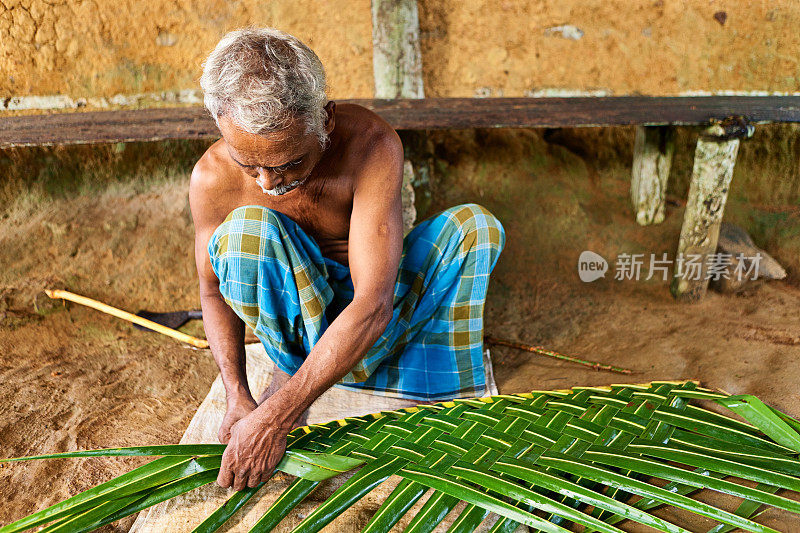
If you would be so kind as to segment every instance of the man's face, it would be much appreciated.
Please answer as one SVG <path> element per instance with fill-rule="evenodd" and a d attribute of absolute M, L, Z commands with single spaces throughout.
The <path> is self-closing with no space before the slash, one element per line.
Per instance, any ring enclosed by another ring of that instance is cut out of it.
<path fill-rule="evenodd" d="M 310 175 L 324 153 L 315 133 L 305 133 L 305 123 L 301 120 L 293 120 L 289 127 L 281 131 L 258 135 L 249 133 L 243 130 L 226 115 L 222 115 L 218 121 L 220 130 L 226 142 L 229 155 L 244 173 L 252 177 L 264 193 L 277 196 L 287 193 L 303 183 Z"/>

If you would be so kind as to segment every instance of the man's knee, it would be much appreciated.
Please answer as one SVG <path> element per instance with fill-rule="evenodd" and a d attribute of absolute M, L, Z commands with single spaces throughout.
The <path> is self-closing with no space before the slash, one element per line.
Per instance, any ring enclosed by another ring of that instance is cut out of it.
<path fill-rule="evenodd" d="M 246 233 L 259 233 L 259 228 L 266 226 L 274 226 L 280 228 L 283 223 L 280 213 L 268 207 L 257 205 L 247 205 L 235 208 L 227 215 L 223 224 L 227 223 L 230 231 Z"/>
<path fill-rule="evenodd" d="M 488 243 L 499 254 L 503 249 L 505 242 L 505 230 L 498 218 L 482 205 L 475 203 L 465 203 L 450 208 L 445 211 L 451 223 L 455 225 L 463 236 L 475 234 L 474 244 L 481 244 Z"/>
<path fill-rule="evenodd" d="M 280 235 L 283 228 L 279 213 L 267 207 L 255 205 L 239 206 L 232 210 L 214 232 L 209 242 L 209 254 L 212 259 L 217 259 L 225 256 L 229 253 L 259 256 L 269 252 L 269 241 Z"/>

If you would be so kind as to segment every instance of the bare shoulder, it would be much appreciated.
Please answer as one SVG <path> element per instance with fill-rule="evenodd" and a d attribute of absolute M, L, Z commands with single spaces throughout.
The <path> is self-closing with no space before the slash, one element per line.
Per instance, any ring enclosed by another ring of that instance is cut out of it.
<path fill-rule="evenodd" d="M 392 146 L 402 148 L 402 143 L 399 136 L 392 126 L 378 114 L 371 110 L 361 105 L 350 103 L 344 103 L 337 106 L 337 115 L 342 116 L 347 120 L 348 128 L 353 133 L 357 133 L 357 137 L 369 143 L 386 143 L 388 147 Z"/>
<path fill-rule="evenodd" d="M 208 148 L 195 165 L 191 174 L 190 186 L 190 190 L 198 193 L 213 192 L 218 189 L 225 188 L 228 169 L 220 151 L 224 140 L 220 139 Z"/>
<path fill-rule="evenodd" d="M 190 206 L 196 227 L 221 222 L 220 215 L 224 218 L 227 206 L 225 200 L 236 190 L 236 185 L 232 177 L 228 163 L 221 154 L 220 150 L 224 141 L 220 140 L 209 147 L 195 165 L 191 174 L 189 193 Z"/>
<path fill-rule="evenodd" d="M 357 156 L 360 163 L 359 167 L 361 171 L 357 173 L 357 178 L 366 179 L 377 176 L 376 170 L 386 170 L 378 174 L 396 176 L 398 168 L 402 178 L 403 152 L 403 144 L 397 132 L 381 117 L 376 113 L 362 106 L 355 104 L 346 103 L 339 106 L 341 109 L 338 115 L 345 120 L 350 138 L 353 139 L 353 151 Z"/>

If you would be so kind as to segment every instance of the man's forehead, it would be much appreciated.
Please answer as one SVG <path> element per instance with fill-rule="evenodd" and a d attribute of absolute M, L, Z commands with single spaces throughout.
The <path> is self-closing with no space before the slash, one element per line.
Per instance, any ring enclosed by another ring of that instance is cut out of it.
<path fill-rule="evenodd" d="M 224 129 L 228 133 L 276 142 L 295 141 L 303 139 L 307 136 L 305 132 L 305 123 L 301 120 L 297 119 L 293 119 L 287 127 L 280 130 L 259 134 L 253 134 L 246 131 L 232 118 L 228 114 L 224 114 L 219 117 L 218 121 L 221 129 Z"/>
<path fill-rule="evenodd" d="M 292 127 L 279 131 L 262 134 L 252 134 L 244 130 L 229 119 L 220 117 L 220 128 L 233 157 L 246 164 L 261 164 L 265 166 L 279 166 L 290 161 L 293 157 L 306 154 L 310 136 L 302 134 L 303 130 L 297 131 Z M 258 162 L 242 161 L 238 158 L 259 158 Z"/>

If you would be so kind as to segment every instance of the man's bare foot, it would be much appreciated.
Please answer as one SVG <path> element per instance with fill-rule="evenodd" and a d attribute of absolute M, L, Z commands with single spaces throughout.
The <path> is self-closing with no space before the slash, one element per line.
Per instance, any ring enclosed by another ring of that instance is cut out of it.
<path fill-rule="evenodd" d="M 279 390 L 291 377 L 291 376 L 276 367 L 273 371 L 273 377 L 268 387 L 263 392 L 259 398 L 257 404 L 260 405 Z M 295 422 L 292 427 L 293 430 L 298 427 L 308 425 L 307 419 L 308 415 L 308 408 Z"/>
<path fill-rule="evenodd" d="M 292 431 L 293 430 L 299 427 L 308 425 L 308 420 L 307 422 L 308 414 L 308 408 L 295 422 L 292 427 Z"/>
<path fill-rule="evenodd" d="M 291 377 L 291 376 L 276 367 L 273 371 L 272 379 L 269 385 L 262 393 L 257 402 L 259 406 L 267 399 L 277 392 Z"/>
<path fill-rule="evenodd" d="M 218 438 L 221 443 L 226 444 L 229 442 L 231 429 L 234 424 L 251 413 L 257 407 L 251 398 L 246 401 L 232 402 L 227 404 L 226 412 L 223 419 L 220 429 L 218 433 Z"/>

